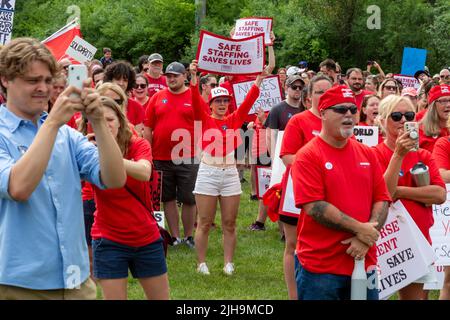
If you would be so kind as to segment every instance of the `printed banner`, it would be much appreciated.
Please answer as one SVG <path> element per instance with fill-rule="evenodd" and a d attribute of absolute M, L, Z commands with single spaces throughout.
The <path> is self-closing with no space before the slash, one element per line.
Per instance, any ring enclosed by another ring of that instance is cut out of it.
<path fill-rule="evenodd" d="M 445 266 L 450 266 L 450 184 L 446 184 L 447 192 L 447 201 L 441 205 L 433 205 L 432 207 L 434 220 L 434 224 L 430 230 L 430 234 L 432 241 L 432 246 L 434 251 L 438 258 L 436 265 Z"/>
<path fill-rule="evenodd" d="M 370 147 L 372 147 L 378 145 L 379 134 L 378 132 L 379 128 L 376 126 L 355 126 L 354 129 L 354 133 L 356 140 Z"/>
<path fill-rule="evenodd" d="M 297 217 L 301 213 L 301 209 L 300 209 L 295 206 L 295 201 L 294 194 L 292 177 L 290 171 L 290 166 L 288 170 L 283 178 L 282 193 L 280 214 L 283 214 L 289 216 Z"/>
<path fill-rule="evenodd" d="M 247 17 L 249 18 L 244 18 L 236 20 L 236 22 L 233 36 L 231 37 L 234 39 L 241 39 L 249 37 L 263 33 L 266 46 L 267 45 L 271 45 L 273 44 L 270 37 L 270 33 L 272 30 L 273 18 L 261 17 Z"/>
<path fill-rule="evenodd" d="M 420 86 L 420 84 L 418 80 L 412 76 L 403 75 L 399 74 L 395 74 L 393 77 L 401 82 L 404 88 L 409 87 L 416 88 L 414 89 L 419 90 Z"/>
<path fill-rule="evenodd" d="M 75 36 L 65 53 L 69 56 L 78 61 L 81 63 L 89 62 L 93 59 L 97 49 L 92 45 L 80 37 L 79 36 Z"/>
<path fill-rule="evenodd" d="M 260 95 L 258 99 L 257 99 L 248 114 L 255 114 L 258 108 L 262 108 L 265 112 L 269 112 L 274 105 L 278 104 L 283 101 L 281 87 L 278 75 L 266 77 L 262 82 L 260 88 Z M 243 102 L 247 94 L 254 82 L 253 80 L 249 81 L 246 81 L 233 84 L 233 93 L 238 109 Z"/>
<path fill-rule="evenodd" d="M 151 198 L 154 212 L 161 210 L 160 209 L 162 194 L 162 183 L 163 171 L 153 170 L 152 173 L 150 180 L 150 186 Z"/>
<path fill-rule="evenodd" d="M 271 171 L 272 171 L 271 167 L 263 166 L 256 166 L 256 189 L 257 195 L 260 200 L 269 188 L 270 181 L 271 177 Z"/>
<path fill-rule="evenodd" d="M 428 273 L 431 264 L 429 252 L 433 250 L 429 244 L 419 230 L 420 235 L 417 234 L 416 226 L 401 202 L 398 201 L 390 207 L 386 222 L 380 233 L 380 238 L 377 242 L 377 249 L 378 263 L 380 271 L 379 282 L 379 295 L 380 299 L 385 299 L 395 292 L 401 289 Z"/>
<path fill-rule="evenodd" d="M 0 44 L 4 45 L 11 41 L 12 32 L 13 28 L 13 24 L 15 5 L 16 0 L 1 0 L 0 15 Z"/>
<path fill-rule="evenodd" d="M 272 174 L 270 182 L 269 188 L 276 184 L 281 182 L 282 180 L 283 173 L 285 172 L 286 168 L 280 157 L 281 146 L 283 138 L 284 132 L 285 131 L 278 131 L 277 139 L 275 147 L 275 151 L 273 159 L 272 168 Z"/>
<path fill-rule="evenodd" d="M 262 34 L 239 40 L 230 39 L 202 30 L 201 29 L 199 43 L 196 56 L 199 71 L 203 71 L 216 74 L 231 75 L 241 74 L 244 75 L 258 75 L 263 71 L 265 63 L 265 58 L 264 35 Z"/>

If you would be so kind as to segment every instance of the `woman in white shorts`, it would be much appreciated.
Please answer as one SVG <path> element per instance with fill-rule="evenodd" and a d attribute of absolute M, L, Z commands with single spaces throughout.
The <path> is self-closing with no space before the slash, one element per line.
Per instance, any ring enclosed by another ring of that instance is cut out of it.
<path fill-rule="evenodd" d="M 192 103 L 194 111 L 194 117 L 196 121 L 201 121 L 202 129 L 202 148 L 203 152 L 194 191 L 198 212 L 195 240 L 198 263 L 197 271 L 202 274 L 209 275 L 209 270 L 205 262 L 208 242 L 209 229 L 214 221 L 218 200 L 220 203 L 223 234 L 224 258 L 224 266 L 223 270 L 226 275 L 232 275 L 234 271 L 233 257 L 236 245 L 236 220 L 239 206 L 240 196 L 242 192 L 234 157 L 234 151 L 242 142 L 239 131 L 251 108 L 259 96 L 260 92 L 259 88 L 263 79 L 273 71 L 272 60 L 274 66 L 273 49 L 269 49 L 269 56 L 272 55 L 272 59 L 269 58 L 269 64 L 262 73 L 258 75 L 254 83 L 240 107 L 234 112 L 227 115 L 227 112 L 231 97 L 226 89 L 221 87 L 213 88 L 209 97 L 209 105 L 201 98 L 197 84 L 197 60 L 193 61 L 190 66 L 191 78 Z"/>

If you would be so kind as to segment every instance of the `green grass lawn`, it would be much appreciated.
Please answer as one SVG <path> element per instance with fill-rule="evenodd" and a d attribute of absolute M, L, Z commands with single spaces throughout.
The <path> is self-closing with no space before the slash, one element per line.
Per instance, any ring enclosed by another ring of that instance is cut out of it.
<path fill-rule="evenodd" d="M 207 263 L 211 274 L 209 276 L 199 275 L 196 271 L 196 252 L 185 245 L 169 248 L 167 260 L 171 296 L 172 300 L 184 299 L 191 300 L 210 300 L 233 299 L 249 300 L 254 299 L 273 300 L 288 299 L 283 273 L 282 261 L 284 248 L 284 244 L 280 239 L 278 224 L 273 223 L 267 218 L 266 231 L 249 231 L 248 227 L 257 218 L 258 202 L 250 200 L 250 182 L 249 171 L 246 170 L 245 178 L 248 182 L 242 183 L 243 190 L 237 222 L 237 231 L 238 237 L 234 260 L 236 271 L 233 276 L 225 276 L 222 271 L 223 265 L 223 258 L 222 235 L 220 224 L 220 210 L 216 216 L 217 227 L 210 232 L 207 259 Z M 140 300 L 145 299 L 144 293 L 138 282 L 130 277 L 129 281 L 128 298 L 132 300 Z M 437 299 L 439 291 L 432 291 L 429 299 Z M 98 299 L 102 297 L 100 288 L 98 285 Z M 397 299 L 396 294 L 390 299 Z"/>

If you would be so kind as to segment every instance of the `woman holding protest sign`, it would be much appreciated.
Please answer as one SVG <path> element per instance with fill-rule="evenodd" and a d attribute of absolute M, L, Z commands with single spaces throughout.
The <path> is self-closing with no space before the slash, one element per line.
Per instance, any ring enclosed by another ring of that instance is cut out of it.
<path fill-rule="evenodd" d="M 156 300 L 169 299 L 169 288 L 166 263 L 162 241 L 158 227 L 152 211 L 149 180 L 152 170 L 152 160 L 150 144 L 144 139 L 134 135 L 130 129 L 125 115 L 118 104 L 111 98 L 102 95 L 101 99 L 104 109 L 105 119 L 110 130 L 122 152 L 127 176 L 126 186 L 118 189 L 102 190 L 94 186 L 96 205 L 95 219 L 91 232 L 92 236 L 93 262 L 94 274 L 103 290 L 104 299 L 121 300 L 127 298 L 128 269 L 132 272 L 133 277 L 138 279 L 148 299 Z M 87 134 L 87 123 L 83 122 L 82 132 Z"/>
<path fill-rule="evenodd" d="M 236 244 L 236 222 L 241 192 L 241 187 L 234 157 L 234 151 L 243 142 L 237 131 L 246 119 L 247 115 L 260 93 L 259 88 L 264 78 L 272 72 L 274 66 L 270 65 L 257 77 L 254 84 L 250 90 L 241 106 L 236 111 L 225 117 L 230 101 L 230 95 L 225 88 L 218 87 L 211 90 L 208 106 L 200 95 L 197 86 L 197 61 L 195 60 L 190 64 L 192 99 L 195 120 L 202 122 L 202 145 L 203 153 L 194 191 L 198 212 L 198 225 L 195 236 L 198 265 L 197 271 L 202 274 L 209 275 L 209 270 L 206 264 L 206 256 L 209 230 L 214 219 L 218 200 L 220 202 L 222 221 L 224 253 L 224 266 L 223 270 L 226 275 L 232 275 L 234 271 L 233 257 Z"/>
<path fill-rule="evenodd" d="M 376 154 L 384 174 L 388 189 L 394 201 L 401 200 L 407 210 L 427 240 L 431 243 L 429 230 L 433 224 L 432 204 L 442 204 L 446 198 L 445 185 L 441 178 L 437 167 L 429 151 L 422 149 L 414 150 L 417 145 L 417 139 L 412 139 L 409 132 L 404 132 L 404 122 L 409 121 L 415 121 L 414 107 L 408 98 L 392 95 L 382 100 L 380 106 L 379 120 L 386 134 L 385 141 L 374 148 Z M 428 277 L 424 277 L 398 291 L 401 300 L 420 300 L 423 296 L 423 285 Z M 410 171 L 420 161 L 428 167 L 429 177 L 429 184 L 422 184 L 414 181 L 414 178 Z"/>

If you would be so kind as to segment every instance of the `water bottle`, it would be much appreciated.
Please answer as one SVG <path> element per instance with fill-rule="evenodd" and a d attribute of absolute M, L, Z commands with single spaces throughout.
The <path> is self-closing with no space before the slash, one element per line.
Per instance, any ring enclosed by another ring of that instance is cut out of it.
<path fill-rule="evenodd" d="M 364 258 L 360 260 L 354 259 L 354 269 L 351 278 L 351 300 L 367 300 L 367 291 L 368 285 L 367 276 L 365 268 L 365 260 Z"/>

